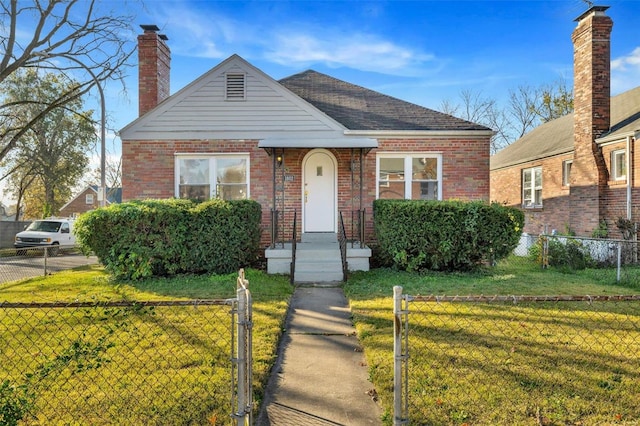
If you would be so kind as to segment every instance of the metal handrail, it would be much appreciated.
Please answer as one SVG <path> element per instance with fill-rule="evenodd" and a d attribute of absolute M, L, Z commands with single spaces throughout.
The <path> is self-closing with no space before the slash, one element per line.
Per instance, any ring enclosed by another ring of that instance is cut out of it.
<path fill-rule="evenodd" d="M 292 259 L 290 267 L 290 283 L 292 284 L 294 283 L 295 273 L 296 254 L 297 246 L 297 212 L 298 211 L 294 210 L 293 222 L 292 241 L 292 249 L 291 256 L 292 254 Z"/>
<path fill-rule="evenodd" d="M 343 277 L 343 281 L 347 281 L 348 272 L 347 253 L 347 248 L 346 246 L 347 242 L 346 231 L 344 225 L 343 217 L 342 212 L 340 212 L 339 221 L 339 227 L 338 238 L 341 256 Z"/>
<path fill-rule="evenodd" d="M 278 210 L 273 208 L 271 210 L 271 221 L 270 225 L 271 231 L 271 238 L 270 249 L 274 249 L 276 245 L 278 232 Z"/>
<path fill-rule="evenodd" d="M 351 210 L 351 218 L 350 237 L 351 247 L 354 248 L 355 244 L 359 242 L 359 248 L 363 248 L 366 246 L 365 225 L 365 218 L 366 212 L 365 208 L 360 210 Z"/>

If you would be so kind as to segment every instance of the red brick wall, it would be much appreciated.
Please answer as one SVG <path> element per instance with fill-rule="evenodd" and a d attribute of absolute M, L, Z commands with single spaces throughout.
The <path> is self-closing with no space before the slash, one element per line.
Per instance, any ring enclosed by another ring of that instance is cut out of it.
<path fill-rule="evenodd" d="M 542 167 L 542 208 L 529 208 L 523 209 L 525 216 L 525 223 L 524 232 L 537 235 L 546 231 L 550 232 L 555 229 L 559 232 L 564 232 L 571 226 L 570 211 L 569 187 L 562 185 L 562 169 L 564 161 L 572 159 L 571 153 L 522 164 L 512 167 L 491 171 L 491 200 L 515 207 L 522 208 L 522 170 L 534 167 Z"/>
<path fill-rule="evenodd" d="M 270 218 L 273 205 L 273 159 L 263 149 L 258 148 L 256 140 L 178 141 L 128 141 L 123 141 L 122 174 L 123 201 L 148 198 L 170 198 L 175 196 L 174 162 L 176 153 L 207 153 L 248 152 L 250 156 L 250 196 L 263 206 L 263 227 L 262 242 L 266 245 L 270 240 Z M 489 137 L 480 139 L 437 139 L 381 140 L 378 149 L 371 150 L 364 158 L 362 204 L 367 213 L 366 233 L 370 239 L 373 235 L 372 203 L 375 198 L 376 176 L 376 152 L 385 151 L 442 153 L 443 199 L 489 200 Z M 279 186 L 282 182 L 282 170 L 294 179 L 284 181 L 285 194 L 284 209 L 287 214 L 282 223 L 291 224 L 294 209 L 301 215 L 302 191 L 302 162 L 309 149 L 286 149 L 284 156 L 283 169 L 277 169 Z M 338 209 L 345 212 L 345 226 L 350 229 L 350 211 L 360 209 L 359 197 L 360 189 L 352 187 L 350 165 L 351 149 L 329 149 L 338 161 Z M 282 201 L 277 190 L 277 209 L 282 210 Z M 284 239 L 290 239 L 291 233 L 289 227 L 285 227 Z M 301 217 L 298 216 L 298 232 L 301 233 Z"/>
<path fill-rule="evenodd" d="M 88 188 L 73 200 L 68 203 L 65 208 L 60 210 L 59 216 L 66 217 L 72 217 L 79 214 L 92 210 L 97 209 L 99 206 L 98 196 L 96 192 Z M 93 194 L 93 204 L 86 204 L 86 194 Z"/>
<path fill-rule="evenodd" d="M 637 174 L 632 168 L 631 173 L 627 172 L 627 179 L 621 180 L 614 180 L 613 176 L 609 176 L 608 185 L 603 194 L 604 205 L 603 210 L 603 216 L 606 222 L 609 235 L 614 238 L 622 238 L 622 235 L 616 225 L 616 221 L 620 218 L 627 218 L 627 187 L 628 179 L 631 179 L 632 186 L 631 193 L 632 206 L 631 211 L 631 220 L 634 222 L 640 222 L 640 207 L 638 201 L 640 198 L 640 181 Z M 602 151 L 604 159 L 609 170 L 611 170 L 611 152 L 617 150 L 626 150 L 626 140 L 621 142 L 603 146 Z M 640 154 L 633 147 L 635 142 L 630 142 L 631 147 L 632 165 L 640 164 Z"/>

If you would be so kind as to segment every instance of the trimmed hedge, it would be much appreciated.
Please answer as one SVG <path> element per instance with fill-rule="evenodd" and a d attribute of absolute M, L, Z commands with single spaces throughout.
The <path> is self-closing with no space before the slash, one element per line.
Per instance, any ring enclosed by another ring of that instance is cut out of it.
<path fill-rule="evenodd" d="M 524 223 L 524 215 L 520 210 L 494 203 L 449 201 L 393 200 L 375 200 L 374 205 L 374 216 L 375 230 L 380 249 L 380 260 L 386 265 L 409 271 L 431 270 L 460 271 L 472 270 L 484 264 L 490 264 L 508 256 L 518 244 Z"/>
<path fill-rule="evenodd" d="M 187 200 L 171 199 L 135 201 L 118 204 L 88 212 L 80 216 L 74 226 L 77 240 L 86 251 L 92 251 L 112 274 L 120 278 L 137 279 L 152 276 L 167 276 L 185 273 L 210 273 L 225 274 L 254 263 L 259 253 L 261 210 L 259 203 L 251 200 L 241 200 L 227 201 L 215 199 L 200 203 Z"/>

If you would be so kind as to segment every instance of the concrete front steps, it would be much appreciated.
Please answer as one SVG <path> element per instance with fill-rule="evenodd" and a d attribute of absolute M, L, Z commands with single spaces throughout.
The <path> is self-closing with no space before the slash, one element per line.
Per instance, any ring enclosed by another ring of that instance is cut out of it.
<path fill-rule="evenodd" d="M 301 241 L 297 243 L 295 272 L 294 283 L 310 283 L 339 282 L 343 281 L 342 265 L 340 251 L 336 233 L 302 233 Z M 267 272 L 271 274 L 281 273 L 290 274 L 291 254 L 291 244 L 285 244 L 284 247 L 265 250 L 265 256 L 267 260 Z M 368 248 L 351 248 L 351 243 L 348 243 L 347 253 L 348 271 L 369 270 L 369 259 L 372 251 Z"/>

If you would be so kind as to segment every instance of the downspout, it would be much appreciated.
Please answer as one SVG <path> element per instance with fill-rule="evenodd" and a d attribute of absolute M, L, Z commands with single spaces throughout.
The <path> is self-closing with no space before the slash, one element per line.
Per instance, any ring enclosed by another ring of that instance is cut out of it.
<path fill-rule="evenodd" d="M 632 139 L 635 139 L 631 136 L 627 136 L 626 139 L 626 166 L 627 174 L 626 197 L 626 215 L 628 220 L 632 221 L 632 191 L 634 175 L 633 160 L 633 156 L 634 154 L 631 149 L 632 147 Z"/>

